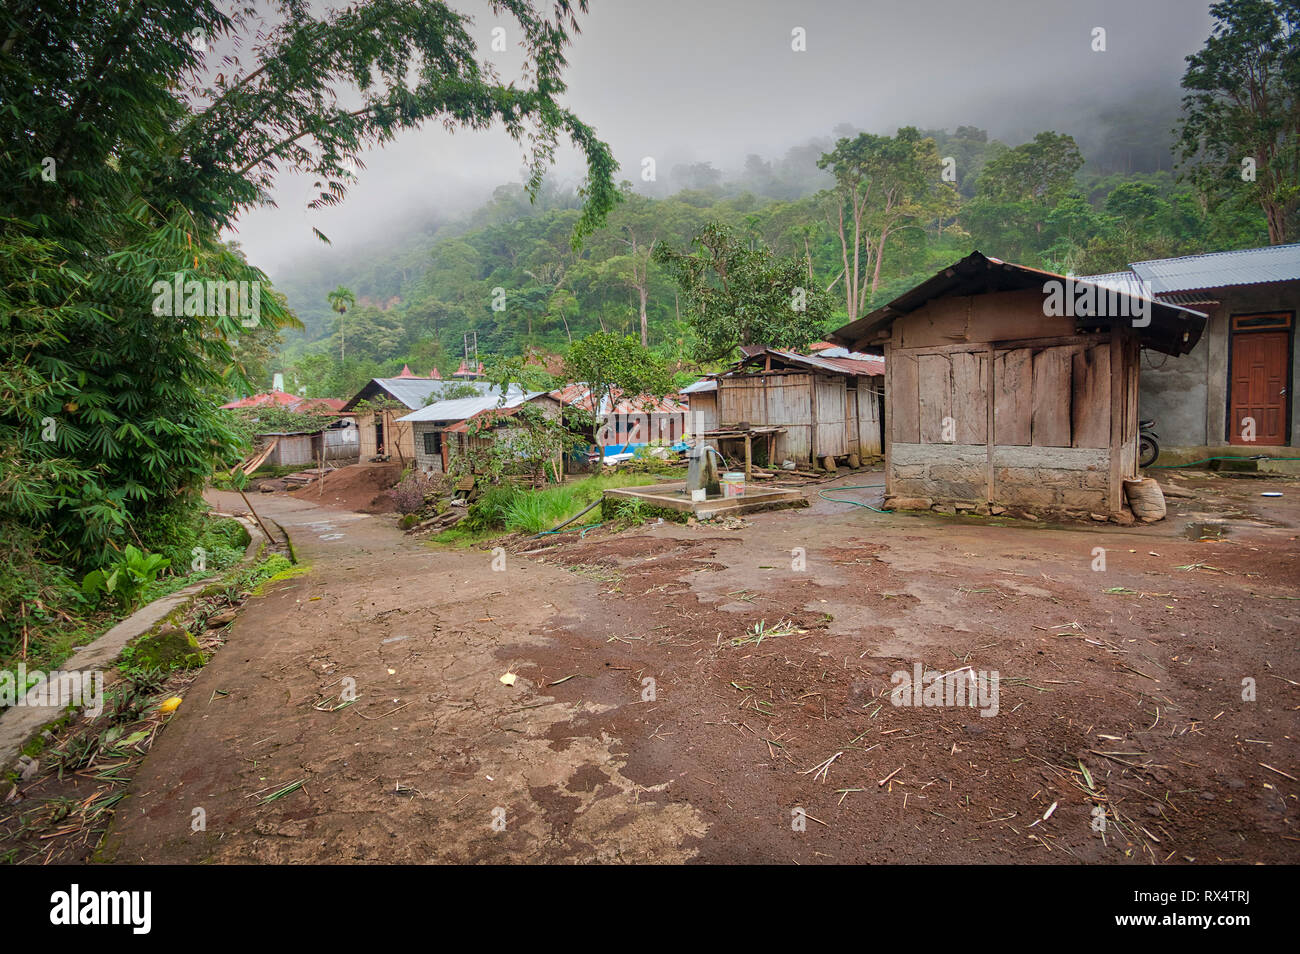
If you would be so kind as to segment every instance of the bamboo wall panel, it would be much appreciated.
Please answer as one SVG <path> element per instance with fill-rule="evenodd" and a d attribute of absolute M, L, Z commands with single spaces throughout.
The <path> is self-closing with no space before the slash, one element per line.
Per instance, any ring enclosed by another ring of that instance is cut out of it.
<path fill-rule="evenodd" d="M 846 393 L 844 377 L 816 376 L 814 386 L 817 403 L 815 421 L 816 432 L 814 450 L 818 457 L 839 457 L 849 453 L 847 434 Z"/>
<path fill-rule="evenodd" d="M 859 379 L 856 395 L 859 442 L 859 455 L 882 455 L 883 447 L 880 413 L 880 405 L 881 397 L 876 393 L 882 379 L 878 378 Z M 869 385 L 868 381 L 878 382 Z"/>

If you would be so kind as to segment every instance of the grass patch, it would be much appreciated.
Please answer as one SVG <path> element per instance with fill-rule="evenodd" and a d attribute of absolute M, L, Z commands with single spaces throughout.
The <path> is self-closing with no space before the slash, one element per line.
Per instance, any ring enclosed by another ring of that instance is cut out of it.
<path fill-rule="evenodd" d="M 437 542 L 461 544 L 473 539 L 482 539 L 495 531 L 518 532 L 536 534 L 549 530 L 581 512 L 585 507 L 601 498 L 605 490 L 619 487 L 651 485 L 663 481 L 661 474 L 613 472 L 587 477 L 536 490 L 521 489 L 510 484 L 503 484 L 492 487 L 470 506 L 469 514 L 459 525 L 432 538 Z M 598 507 L 582 517 L 574 526 L 583 526 L 600 522 L 601 515 Z"/>

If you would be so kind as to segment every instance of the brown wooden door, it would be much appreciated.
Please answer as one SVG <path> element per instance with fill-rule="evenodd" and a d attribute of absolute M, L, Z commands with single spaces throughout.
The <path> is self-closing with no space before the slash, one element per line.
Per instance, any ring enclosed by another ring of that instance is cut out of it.
<path fill-rule="evenodd" d="M 1235 333 L 1232 338 L 1232 363 L 1231 402 L 1228 426 L 1230 444 L 1282 445 L 1286 443 L 1286 427 L 1288 335 L 1286 331 Z M 1248 421 L 1254 422 L 1254 441 L 1249 440 Z"/>

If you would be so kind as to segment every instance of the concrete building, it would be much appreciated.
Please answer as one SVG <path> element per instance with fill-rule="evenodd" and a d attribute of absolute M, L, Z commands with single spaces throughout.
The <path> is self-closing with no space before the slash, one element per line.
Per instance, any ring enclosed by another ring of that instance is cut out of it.
<path fill-rule="evenodd" d="M 1300 245 L 1286 245 L 1133 263 L 1128 271 L 1083 277 L 1087 281 L 1204 312 L 1208 317 L 1205 333 L 1191 353 L 1178 361 L 1145 348 L 1142 354 L 1139 416 L 1154 420 L 1162 451 L 1161 464 L 1224 455 L 1296 457 L 1297 437 L 1295 423 L 1300 404 L 1294 385 L 1300 363 L 1295 334 L 1296 315 L 1300 308 Z"/>

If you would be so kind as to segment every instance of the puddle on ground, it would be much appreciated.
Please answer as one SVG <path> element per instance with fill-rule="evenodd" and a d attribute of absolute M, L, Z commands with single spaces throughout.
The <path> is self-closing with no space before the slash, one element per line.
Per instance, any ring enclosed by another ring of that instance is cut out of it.
<path fill-rule="evenodd" d="M 1210 523 L 1201 522 L 1188 524 L 1183 532 L 1183 536 L 1193 541 L 1216 541 L 1224 539 L 1230 532 L 1229 526 L 1222 523 Z"/>

